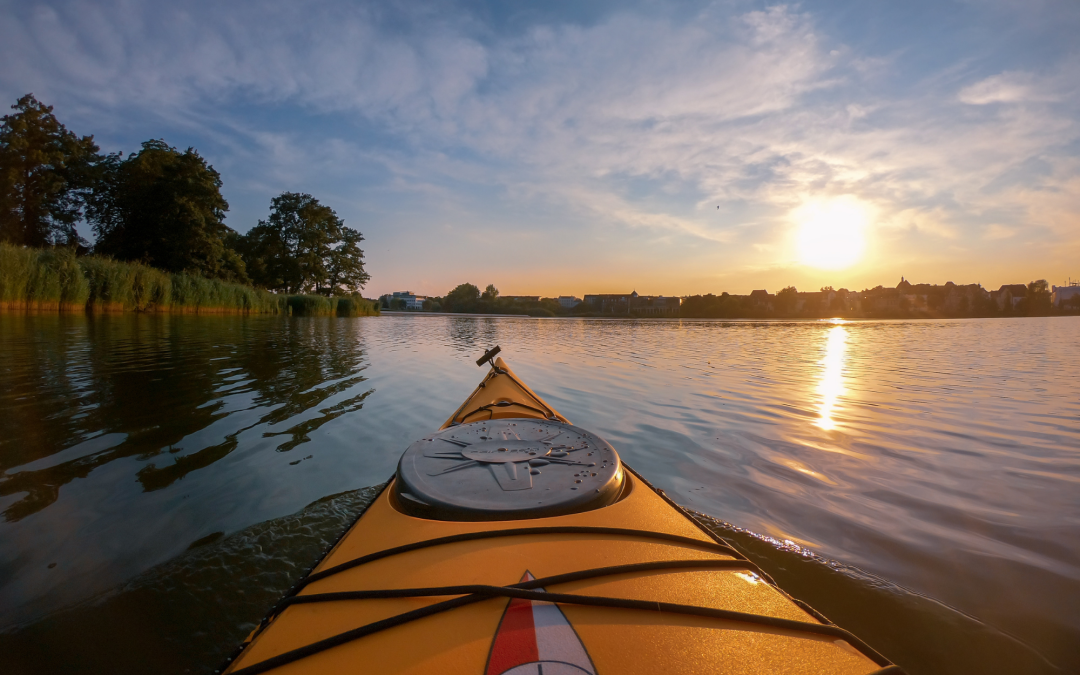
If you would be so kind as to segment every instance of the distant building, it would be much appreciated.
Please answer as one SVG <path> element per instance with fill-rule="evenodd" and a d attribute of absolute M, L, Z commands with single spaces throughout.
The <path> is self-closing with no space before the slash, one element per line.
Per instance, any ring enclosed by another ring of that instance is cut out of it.
<path fill-rule="evenodd" d="M 748 297 L 749 306 L 755 309 L 773 311 L 774 307 L 773 301 L 775 300 L 775 296 L 769 293 L 764 289 L 753 290 Z"/>
<path fill-rule="evenodd" d="M 678 316 L 681 305 L 681 297 L 661 296 L 637 296 L 631 304 L 631 311 L 636 314 L 653 315 L 665 315 Z"/>
<path fill-rule="evenodd" d="M 1014 309 L 1027 295 L 1027 287 L 1023 284 L 1013 284 L 1009 285 L 1004 285 L 996 292 L 992 292 L 991 295 L 998 305 L 999 310 L 1004 310 L 1007 305 L 1010 309 Z"/>
<path fill-rule="evenodd" d="M 797 292 L 795 301 L 794 312 L 827 312 L 832 309 L 834 299 L 838 297 L 837 292 L 832 289 L 814 292 Z"/>
<path fill-rule="evenodd" d="M 414 294 L 410 291 L 404 291 L 400 292 L 392 292 L 392 300 L 405 300 L 405 309 L 408 311 L 419 311 L 423 309 L 423 304 L 427 297 Z"/>
<path fill-rule="evenodd" d="M 876 313 L 888 313 L 897 312 L 900 308 L 900 290 L 897 288 L 887 288 L 880 286 L 862 292 L 862 306 L 865 311 Z"/>
<path fill-rule="evenodd" d="M 907 281 L 903 276 L 901 281 L 896 288 L 898 307 L 906 310 L 927 311 L 929 308 L 928 300 L 933 288 L 931 284 L 920 284 L 914 285 Z"/>
<path fill-rule="evenodd" d="M 1052 305 L 1060 308 L 1062 304 L 1070 301 L 1079 302 L 1072 299 L 1076 298 L 1080 298 L 1080 282 L 1072 282 L 1067 286 L 1051 286 L 1051 299 Z"/>
<path fill-rule="evenodd" d="M 585 294 L 583 302 L 588 305 L 593 310 L 601 313 L 622 314 L 630 314 L 630 301 L 638 297 L 636 291 L 630 294 Z"/>
<path fill-rule="evenodd" d="M 670 315 L 677 316 L 681 305 L 681 298 L 677 297 L 653 296 L 641 296 L 634 291 L 630 294 L 605 294 L 585 295 L 583 302 L 588 305 L 595 311 L 606 314 L 623 315 L 641 314 L 650 315 Z"/>
<path fill-rule="evenodd" d="M 582 300 L 574 296 L 559 296 L 557 299 L 561 307 L 568 309 L 571 309 L 582 303 Z"/>
<path fill-rule="evenodd" d="M 990 294 L 978 284 L 957 285 L 950 281 L 944 285 L 944 295 L 941 307 L 946 313 L 954 314 L 971 312 L 990 298 Z"/>
<path fill-rule="evenodd" d="M 861 295 L 856 292 L 849 291 L 844 288 L 840 288 L 836 293 L 836 298 L 839 304 L 839 309 L 846 311 L 861 311 L 862 307 Z"/>

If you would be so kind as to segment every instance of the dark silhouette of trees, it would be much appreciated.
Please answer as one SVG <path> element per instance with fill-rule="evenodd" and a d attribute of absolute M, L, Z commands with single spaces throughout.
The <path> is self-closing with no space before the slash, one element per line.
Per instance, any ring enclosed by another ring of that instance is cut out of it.
<path fill-rule="evenodd" d="M 12 107 L 16 112 L 3 117 L 0 126 L 0 241 L 26 246 L 85 245 L 75 229 L 81 218 L 89 223 L 97 239 L 93 252 L 123 260 L 140 262 L 172 273 L 185 272 L 224 280 L 256 284 L 278 292 L 344 295 L 359 291 L 371 279 L 364 267 L 361 232 L 345 227 L 334 211 L 307 194 L 286 192 L 272 201 L 270 217 L 242 236 L 223 223 L 229 206 L 222 193 L 222 176 L 191 147 L 182 152 L 160 140 L 146 141 L 138 152 L 125 158 L 122 153 L 101 155 L 91 136 L 77 137 L 55 118 L 51 109 L 27 93 Z"/>
<path fill-rule="evenodd" d="M 776 312 L 783 314 L 791 313 L 796 309 L 796 305 L 798 298 L 798 290 L 793 286 L 789 286 L 778 292 L 775 297 Z"/>
<path fill-rule="evenodd" d="M 159 139 L 143 142 L 141 151 L 122 160 L 119 154 L 110 156 L 100 164 L 98 185 L 88 203 L 87 216 L 97 237 L 95 251 L 122 260 L 139 261 L 166 271 L 196 273 L 207 277 L 246 282 L 248 278 L 242 260 L 225 242 L 235 233 L 223 223 L 228 204 L 221 193 L 222 182 L 219 174 L 191 147 L 182 153 Z"/>
<path fill-rule="evenodd" d="M 1051 294 L 1047 280 L 1040 279 L 1035 281 L 1030 282 L 1027 286 L 1027 294 L 1025 300 L 1027 313 L 1033 315 L 1045 315 L 1050 313 L 1051 309 Z"/>
<path fill-rule="evenodd" d="M 470 283 L 464 283 L 459 285 L 449 292 L 442 301 L 442 305 L 445 311 L 456 312 L 472 312 L 476 310 L 481 293 L 478 287 Z"/>
<path fill-rule="evenodd" d="M 74 225 L 80 219 L 85 199 L 94 182 L 94 169 L 100 157 L 92 136 L 78 137 L 57 120 L 52 113 L 53 108 L 37 101 L 33 94 L 26 94 L 11 108 L 17 112 L 3 117 L 0 126 L 0 239 L 14 244 L 37 247 L 60 244 L 74 246 L 82 243 Z"/>
<path fill-rule="evenodd" d="M 358 244 L 364 239 L 361 233 L 346 226 L 333 210 L 308 194 L 286 192 L 273 199 L 269 219 L 261 222 L 237 242 L 253 282 L 268 289 L 290 293 L 340 294 L 360 290 L 371 277 L 364 269 L 364 255 Z"/>
<path fill-rule="evenodd" d="M 690 296 L 685 298 L 680 309 L 680 316 L 690 318 L 699 318 L 714 317 L 721 318 L 743 316 L 748 313 L 744 297 L 731 296 L 726 291 L 719 296 L 712 294 Z"/>

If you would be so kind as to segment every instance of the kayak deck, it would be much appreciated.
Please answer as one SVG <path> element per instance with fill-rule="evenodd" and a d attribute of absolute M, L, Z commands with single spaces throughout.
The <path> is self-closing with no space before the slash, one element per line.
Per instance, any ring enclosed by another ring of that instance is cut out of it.
<path fill-rule="evenodd" d="M 629 471 L 619 501 L 587 512 L 524 520 L 464 522 L 419 518 L 406 514 L 390 489 L 386 489 L 330 552 L 249 638 L 226 672 L 245 675 L 259 673 L 455 673 L 474 675 L 548 675 L 676 673 L 852 673 L 901 672 L 848 633 L 821 621 L 786 595 L 741 554 L 710 535 L 641 478 Z M 491 372 L 444 427 L 479 418 L 564 419 L 526 387 L 498 359 Z"/>

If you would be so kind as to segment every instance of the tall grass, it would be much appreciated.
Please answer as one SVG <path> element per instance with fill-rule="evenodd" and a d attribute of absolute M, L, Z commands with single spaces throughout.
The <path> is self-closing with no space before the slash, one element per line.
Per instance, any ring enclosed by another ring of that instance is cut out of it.
<path fill-rule="evenodd" d="M 90 291 L 86 309 L 97 311 L 169 311 L 172 303 L 172 282 L 168 274 L 148 266 L 136 263 L 121 263 L 108 258 L 91 256 L 80 259 L 80 264 L 89 283 Z"/>
<path fill-rule="evenodd" d="M 336 314 L 336 303 L 330 298 L 324 296 L 314 295 L 292 295 L 287 297 L 288 306 L 293 316 L 332 316 Z"/>
<path fill-rule="evenodd" d="M 253 313 L 292 314 L 296 316 L 366 316 L 379 314 L 378 304 L 356 295 L 330 298 L 310 295 L 285 296 L 247 286 L 185 274 L 170 274 L 143 264 L 121 262 L 98 256 L 77 257 L 71 249 L 32 249 L 0 243 L 0 309 L 46 309 L 70 311 L 216 313 Z"/>
<path fill-rule="evenodd" d="M 172 278 L 173 310 L 178 312 L 219 313 L 241 312 L 246 313 L 287 313 L 286 297 L 244 285 L 212 280 L 185 274 L 173 274 Z"/>
<path fill-rule="evenodd" d="M 0 244 L 0 308 L 13 309 L 72 310 L 84 307 L 90 294 L 89 284 L 80 267 L 74 251 L 64 248 L 37 250 Z"/>
<path fill-rule="evenodd" d="M 371 316 L 377 316 L 381 314 L 379 303 L 375 301 L 364 299 L 358 294 L 351 295 L 337 298 L 337 316 L 342 317 Z"/>
<path fill-rule="evenodd" d="M 362 298 L 358 293 L 349 296 L 329 297 L 314 295 L 297 295 L 287 296 L 288 307 L 293 316 L 337 316 L 341 317 L 374 316 L 380 315 L 380 310 L 377 302 Z"/>

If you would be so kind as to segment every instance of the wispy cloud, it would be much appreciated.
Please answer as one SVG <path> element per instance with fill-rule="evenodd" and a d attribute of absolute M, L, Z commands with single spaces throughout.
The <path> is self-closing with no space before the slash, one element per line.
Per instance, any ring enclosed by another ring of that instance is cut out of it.
<path fill-rule="evenodd" d="M 277 190 L 301 188 L 332 196 L 387 256 L 372 257 L 377 283 L 408 284 L 416 255 L 397 255 L 395 241 L 439 236 L 445 226 L 461 232 L 573 230 L 582 245 L 601 237 L 608 252 L 593 263 L 630 284 L 632 272 L 620 269 L 629 247 L 649 247 L 649 254 L 686 274 L 664 276 L 663 293 L 720 290 L 690 286 L 742 270 L 772 270 L 776 286 L 807 275 L 787 249 L 790 212 L 809 197 L 853 195 L 875 207 L 869 266 L 849 272 L 851 286 L 918 257 L 930 241 L 942 242 L 933 259 L 982 257 L 987 264 L 1019 274 L 1051 264 L 1044 274 L 1064 273 L 1065 258 L 1077 248 L 1079 68 L 1066 49 L 1035 64 L 1011 65 L 1008 54 L 953 53 L 915 71 L 900 53 L 872 53 L 834 26 L 826 31 L 815 6 L 785 6 L 754 10 L 739 2 L 717 2 L 683 14 L 625 8 L 584 23 L 556 17 L 504 30 L 468 6 L 260 2 L 169 5 L 131 0 L 111 3 L 10 3 L 0 21 L 0 91 L 10 100 L 30 89 L 102 135 L 130 144 L 153 125 L 212 146 L 206 150 L 239 191 L 230 222 L 245 230 Z M 466 237 L 440 241 L 459 267 L 447 263 L 442 285 L 479 260 Z M 542 263 L 518 265 L 511 285 L 544 284 L 537 292 L 579 291 L 547 280 Z M 1028 235 L 1035 248 L 1015 261 L 1015 241 Z M 554 252 L 567 243 L 541 237 L 534 246 Z M 612 228 L 642 234 L 611 240 Z M 968 11 L 1010 12 L 997 4 Z"/>

